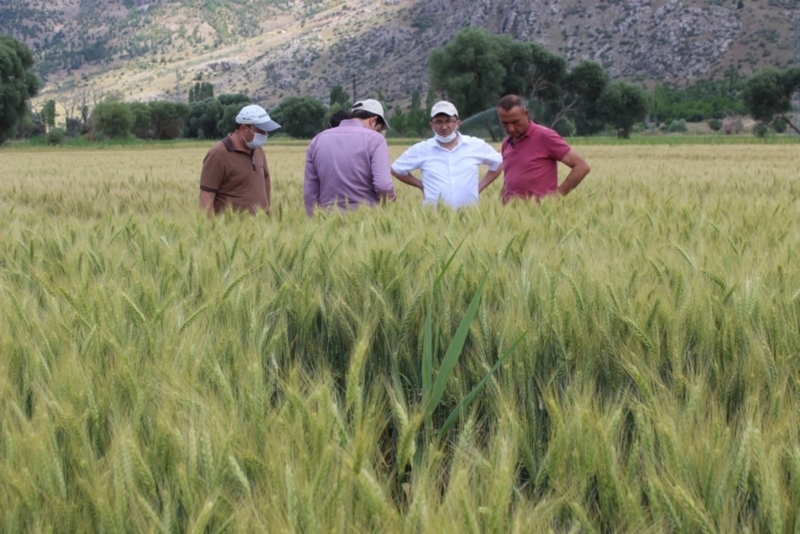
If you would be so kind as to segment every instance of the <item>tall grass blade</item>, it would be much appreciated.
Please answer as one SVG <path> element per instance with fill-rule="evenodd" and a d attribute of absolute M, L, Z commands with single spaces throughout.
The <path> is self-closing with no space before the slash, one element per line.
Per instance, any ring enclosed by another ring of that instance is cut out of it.
<path fill-rule="evenodd" d="M 478 395 L 496 370 L 500 368 L 526 336 L 528 332 L 527 330 L 517 338 L 503 355 L 498 359 L 489 372 L 487 372 L 481 380 L 470 392 L 467 396 L 465 396 L 451 412 L 439 431 L 439 438 L 443 437 L 463 412 Z"/>
<path fill-rule="evenodd" d="M 426 411 L 429 417 L 442 398 L 446 384 L 459 358 L 469 333 L 470 326 L 477 312 L 483 289 L 488 277 L 488 271 L 483 277 L 461 322 L 447 350 L 433 385 L 432 393 L 426 405 Z"/>

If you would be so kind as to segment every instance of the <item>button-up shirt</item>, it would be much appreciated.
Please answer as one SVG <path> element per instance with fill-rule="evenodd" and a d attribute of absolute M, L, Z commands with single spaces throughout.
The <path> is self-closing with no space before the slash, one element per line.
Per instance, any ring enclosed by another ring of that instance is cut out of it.
<path fill-rule="evenodd" d="M 450 150 L 443 147 L 434 138 L 415 144 L 403 153 L 392 165 L 392 169 L 398 174 L 404 175 L 416 169 L 421 170 L 421 180 L 423 184 L 423 204 L 435 204 L 442 202 L 451 207 L 456 208 L 477 203 L 479 196 L 479 164 L 487 165 L 490 171 L 496 171 L 502 162 L 502 156 L 492 147 L 482 139 L 458 134 L 458 144 Z"/>
<path fill-rule="evenodd" d="M 379 133 L 364 127 L 358 120 L 342 120 L 338 127 L 325 130 L 316 136 L 309 145 L 306 156 L 304 183 L 304 202 L 307 213 L 311 215 L 317 205 L 327 209 L 335 206 L 341 210 L 354 209 L 363 204 L 373 206 L 383 197 L 394 199 L 395 193 L 390 171 L 390 164 L 388 148 L 385 138 Z"/>

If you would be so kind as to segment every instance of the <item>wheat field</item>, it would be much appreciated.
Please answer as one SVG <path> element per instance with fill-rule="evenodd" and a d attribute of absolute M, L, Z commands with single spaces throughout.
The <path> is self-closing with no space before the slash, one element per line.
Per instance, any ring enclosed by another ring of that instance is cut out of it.
<path fill-rule="evenodd" d="M 656 146 L 578 146 L 594 170 L 576 191 L 564 199 L 502 207 L 496 182 L 473 210 L 422 209 L 420 193 L 396 182 L 399 200 L 383 209 L 305 217 L 302 205 L 303 146 L 268 144 L 266 150 L 273 178 L 273 214 L 205 219 L 197 208 L 199 168 L 208 145 L 144 149 L 0 150 L 0 334 L 0 530 L 11 532 L 800 532 L 800 153 L 796 145 Z"/>

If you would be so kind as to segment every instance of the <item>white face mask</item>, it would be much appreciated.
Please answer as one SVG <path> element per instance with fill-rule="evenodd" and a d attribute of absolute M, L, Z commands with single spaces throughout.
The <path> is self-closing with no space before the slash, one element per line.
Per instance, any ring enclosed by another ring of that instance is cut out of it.
<path fill-rule="evenodd" d="M 252 141 L 246 142 L 247 148 L 254 149 L 260 147 L 266 142 L 268 138 L 268 134 L 254 133 L 254 137 Z"/>
<path fill-rule="evenodd" d="M 434 137 L 438 142 L 443 143 L 449 143 L 456 139 L 457 135 L 457 131 L 453 131 L 452 133 L 447 136 L 442 136 L 434 131 Z"/>

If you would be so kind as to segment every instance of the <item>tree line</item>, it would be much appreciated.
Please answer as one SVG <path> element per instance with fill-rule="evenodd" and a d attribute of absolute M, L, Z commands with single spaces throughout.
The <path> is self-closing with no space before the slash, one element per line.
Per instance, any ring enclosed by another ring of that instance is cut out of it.
<path fill-rule="evenodd" d="M 420 90 L 412 92 L 410 106 L 388 106 L 380 92 L 372 96 L 383 102 L 392 128 L 390 135 L 401 137 L 428 137 L 428 109 L 440 97 L 454 102 L 464 122 L 461 129 L 497 140 L 503 136 L 494 108 L 500 97 L 511 92 L 527 98 L 534 119 L 566 136 L 590 136 L 609 130 L 626 139 L 637 125 L 645 121 L 666 131 L 685 131 L 687 122 L 707 121 L 713 130 L 737 131 L 724 125 L 729 118 L 749 114 L 758 122 L 753 132 L 763 137 L 770 129 L 780 133 L 789 129 L 800 134 L 800 127 L 792 118 L 792 94 L 800 89 L 800 64 L 784 69 L 763 69 L 744 79 L 731 67 L 722 80 L 701 80 L 681 88 L 664 82 L 649 90 L 643 85 L 622 80 L 612 81 L 598 62 L 584 60 L 569 69 L 565 57 L 550 52 L 540 44 L 515 40 L 507 35 L 496 35 L 478 28 L 464 28 L 449 43 L 432 51 L 429 60 L 429 89 L 424 102 Z M 68 112 L 64 129 L 56 127 L 56 101 L 47 99 L 38 111 L 30 111 L 29 101 L 39 90 L 39 80 L 32 74 L 33 58 L 27 46 L 4 34 L 0 38 L 0 143 L 11 137 L 45 135 L 53 145 L 68 137 L 83 136 L 91 140 L 130 138 L 157 140 L 182 138 L 219 139 L 235 128 L 235 115 L 252 100 L 241 93 L 215 96 L 212 83 L 199 81 L 189 90 L 189 103 L 161 101 L 127 103 L 109 97 L 89 108 L 84 98 L 78 113 Z M 288 96 L 269 112 L 282 127 L 278 134 L 307 140 L 328 126 L 331 115 L 352 106 L 351 97 L 339 84 L 330 89 L 328 105 L 311 96 Z"/>

